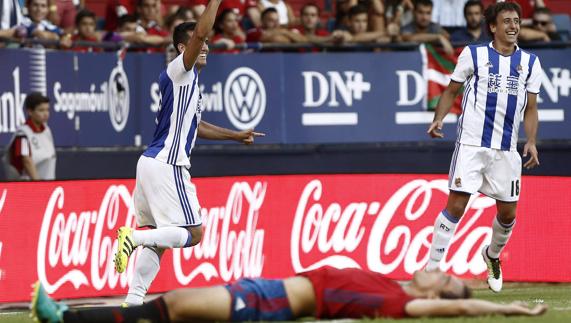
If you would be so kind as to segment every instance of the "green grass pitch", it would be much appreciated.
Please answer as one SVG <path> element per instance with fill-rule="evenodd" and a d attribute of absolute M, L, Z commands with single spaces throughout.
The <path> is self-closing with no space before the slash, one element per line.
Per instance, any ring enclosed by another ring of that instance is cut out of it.
<path fill-rule="evenodd" d="M 371 320 L 363 320 L 363 322 L 398 322 L 402 323 L 409 322 L 449 323 L 462 322 L 491 322 L 495 323 L 508 322 L 537 322 L 560 323 L 571 323 L 571 285 L 565 284 L 508 284 L 500 294 L 493 294 L 490 290 L 480 289 L 475 290 L 474 297 L 487 300 L 504 303 L 508 303 L 514 301 L 523 301 L 532 304 L 543 302 L 549 306 L 549 309 L 545 315 L 538 317 L 500 317 L 502 316 L 471 318 L 450 318 L 414 319 L 392 320 L 385 319 Z M 8 322 L 13 323 L 27 323 L 34 322 L 28 317 L 29 311 L 10 311 L 0 312 L 0 323 Z"/>

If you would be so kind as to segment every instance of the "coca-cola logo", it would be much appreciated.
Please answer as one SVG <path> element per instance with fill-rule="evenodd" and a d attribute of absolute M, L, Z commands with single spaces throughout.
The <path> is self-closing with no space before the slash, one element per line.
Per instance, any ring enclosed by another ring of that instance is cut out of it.
<path fill-rule="evenodd" d="M 321 180 L 313 180 L 306 185 L 301 195 L 295 213 L 290 244 L 292 266 L 296 272 L 309 270 L 326 265 L 342 268 L 365 266 L 370 270 L 385 274 L 401 269 L 408 274 L 423 268 L 428 260 L 429 237 L 432 233 L 432 223 L 444 205 L 434 205 L 433 194 L 448 194 L 447 181 L 443 179 L 433 180 L 416 179 L 405 184 L 384 201 L 352 202 L 343 207 L 337 201 L 326 205 L 321 202 L 324 191 Z M 491 239 L 491 228 L 486 225 L 475 225 L 484 211 L 496 205 L 493 199 L 479 195 L 474 195 L 469 202 L 466 213 L 451 243 L 458 246 L 453 254 L 445 256 L 441 269 L 460 275 L 469 272 L 476 275 L 485 271 L 485 265 L 478 253 L 473 253 L 474 248 L 478 250 Z M 354 259 L 354 251 L 358 248 L 365 248 L 366 259 Z M 371 218 L 375 219 L 370 226 Z"/>
<path fill-rule="evenodd" d="M 173 249 L 173 265 L 177 281 L 183 286 L 187 285 L 200 275 L 209 281 L 213 278 L 219 278 L 226 282 L 243 277 L 257 277 L 261 275 L 264 263 L 264 254 L 263 250 L 265 231 L 257 227 L 260 211 L 266 195 L 267 183 L 257 182 L 252 186 L 246 182 L 237 182 L 232 185 L 225 205 L 201 209 L 201 214 L 204 220 L 204 231 L 201 243 L 192 248 L 178 249 Z M 185 267 L 188 263 L 192 269 L 188 272 Z"/>
<path fill-rule="evenodd" d="M 98 209 L 90 209 L 66 211 L 65 204 L 65 191 L 61 186 L 54 189 L 47 203 L 40 231 L 37 253 L 37 275 L 48 293 L 53 293 L 66 283 L 70 283 L 77 289 L 82 286 L 90 286 L 97 290 L 101 290 L 106 287 L 113 288 L 117 286 L 125 287 L 132 276 L 134 267 L 131 263 L 136 261 L 136 255 L 130 259 L 128 270 L 125 274 L 119 274 L 115 272 L 112 260 L 117 247 L 115 239 L 115 230 L 122 225 L 134 226 L 134 214 L 131 201 L 132 197 L 130 192 L 125 185 L 111 185 L 107 189 Z"/>

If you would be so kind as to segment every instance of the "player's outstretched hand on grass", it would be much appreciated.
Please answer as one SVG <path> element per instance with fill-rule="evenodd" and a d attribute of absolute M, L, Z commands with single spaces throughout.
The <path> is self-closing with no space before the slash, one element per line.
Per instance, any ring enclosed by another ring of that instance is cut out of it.
<path fill-rule="evenodd" d="M 525 162 L 524 167 L 527 169 L 531 169 L 535 167 L 540 165 L 538 157 L 538 152 L 535 144 L 529 142 L 525 144 L 523 152 L 523 157 L 527 157 L 529 152 L 530 158 Z"/>
<path fill-rule="evenodd" d="M 442 130 L 443 122 L 440 120 L 436 120 L 434 121 L 433 121 L 429 128 L 427 132 L 432 138 L 444 138 L 444 136 L 441 130 Z"/>
<path fill-rule="evenodd" d="M 247 145 L 254 143 L 254 141 L 255 137 L 261 137 L 265 136 L 265 133 L 257 132 L 254 131 L 254 129 L 249 129 L 238 132 L 237 141 Z"/>
<path fill-rule="evenodd" d="M 547 310 L 548 306 L 544 304 L 540 304 L 530 307 L 524 302 L 517 301 L 511 303 L 508 305 L 509 309 L 509 313 L 505 313 L 508 315 L 517 315 L 536 316 L 544 314 Z"/>

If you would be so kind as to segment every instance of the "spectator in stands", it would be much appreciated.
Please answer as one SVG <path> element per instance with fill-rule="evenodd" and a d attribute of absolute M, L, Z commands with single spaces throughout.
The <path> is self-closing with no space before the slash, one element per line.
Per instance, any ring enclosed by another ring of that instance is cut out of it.
<path fill-rule="evenodd" d="M 353 6 L 350 0 L 337 0 L 335 8 L 336 12 L 335 15 L 335 19 L 333 22 L 333 27 L 329 30 L 342 30 L 349 31 L 349 9 Z"/>
<path fill-rule="evenodd" d="M 307 42 L 315 44 L 332 43 L 341 43 L 351 38 L 350 32 L 344 30 L 340 30 L 329 33 L 325 28 L 321 28 L 320 13 L 319 7 L 315 3 L 311 2 L 304 5 L 300 10 L 300 20 L 301 24 L 293 29 L 304 36 Z M 306 49 L 300 49 L 300 52 L 306 52 Z M 317 48 L 313 50 L 317 52 Z"/>
<path fill-rule="evenodd" d="M 26 122 L 17 129 L 9 144 L 3 159 L 6 176 L 8 180 L 51 180 L 55 179 L 56 156 L 53 137 L 50 129 L 47 124 L 49 117 L 49 99 L 40 93 L 35 92 L 27 95 L 24 105 L 28 115 Z"/>
<path fill-rule="evenodd" d="M 268 8 L 263 11 L 261 16 L 262 24 L 260 28 L 253 28 L 247 31 L 246 42 L 284 43 L 286 43 L 301 42 L 299 43 L 307 42 L 307 38 L 299 33 L 297 30 L 290 30 L 280 25 L 278 11 L 274 8 Z"/>
<path fill-rule="evenodd" d="M 118 27 L 118 19 L 123 16 L 129 14 L 134 14 L 135 12 L 136 0 L 107 0 L 105 12 L 105 30 L 110 31 L 115 31 Z"/>
<path fill-rule="evenodd" d="M 384 3 L 380 0 L 350 0 L 351 7 L 358 5 L 365 7 L 368 11 L 368 31 L 385 31 L 385 8 Z"/>
<path fill-rule="evenodd" d="M 139 17 L 139 24 L 145 31 L 149 35 L 155 36 L 162 37 L 162 43 L 170 43 L 170 39 L 168 31 L 162 28 L 160 21 L 163 19 L 160 15 L 160 5 L 157 0 L 138 0 L 137 6 L 137 10 Z M 151 52 L 161 52 L 164 50 L 156 47 L 154 48 L 149 48 L 148 51 Z"/>
<path fill-rule="evenodd" d="M 351 7 L 349 11 L 349 27 L 350 37 L 345 40 L 349 42 L 360 43 L 369 43 L 374 42 L 385 43 L 390 41 L 390 39 L 384 31 L 368 31 L 368 24 L 369 10 L 365 7 L 361 5 L 356 5 Z"/>
<path fill-rule="evenodd" d="M 2 0 L 0 3 L 0 37 L 12 37 L 16 29 L 14 29 L 7 35 L 1 33 L 9 30 L 15 26 L 20 25 L 24 17 L 22 13 L 22 9 L 19 0 Z"/>
<path fill-rule="evenodd" d="M 218 11 L 219 13 L 227 9 L 232 9 L 238 17 L 238 21 L 241 22 L 243 28 L 249 29 L 261 26 L 261 12 L 258 6 L 258 0 L 225 0 L 221 2 Z M 193 11 L 196 17 L 199 17 L 205 9 L 208 2 L 208 0 L 189 0 L 188 5 Z"/>
<path fill-rule="evenodd" d="M 527 27 L 521 27 L 519 34 L 519 41 L 523 43 L 538 42 L 548 42 L 552 40 L 551 36 L 556 38 L 553 40 L 560 40 L 559 34 L 556 32 L 549 32 L 549 29 L 554 30 L 547 26 L 553 23 L 551 19 L 551 12 L 546 8 L 538 8 L 539 12 L 538 19 L 539 19 L 537 23 L 534 22 L 531 26 Z M 542 26 L 543 23 L 546 26 Z M 555 26 L 551 27 L 555 29 Z"/>
<path fill-rule="evenodd" d="M 321 28 L 320 23 L 320 16 L 319 7 L 314 2 L 310 2 L 302 6 L 300 12 L 300 17 L 301 25 L 297 29 L 300 33 L 306 37 L 309 42 L 314 43 L 324 43 L 329 42 L 334 40 L 327 30 Z"/>
<path fill-rule="evenodd" d="M 41 40 L 46 40 L 59 41 L 59 43 L 65 47 L 69 47 L 71 44 L 71 36 L 68 34 L 64 35 L 62 30 L 47 20 L 48 12 L 48 0 L 29 0 L 27 6 L 29 14 L 16 29 L 21 31 L 16 32 L 16 36 L 24 38 L 33 38 Z"/>
<path fill-rule="evenodd" d="M 245 35 L 240 28 L 237 15 L 233 9 L 224 9 L 218 16 L 215 23 L 215 34 L 211 41 L 212 44 L 223 44 L 227 47 L 224 49 L 212 49 L 213 52 L 235 53 L 239 53 L 241 50 L 235 49 L 236 45 L 245 43 Z"/>
<path fill-rule="evenodd" d="M 161 19 L 160 12 L 160 7 L 157 0 L 138 0 L 137 7 L 137 11 L 139 18 L 139 24 L 148 34 L 161 36 L 166 38 L 168 35 L 168 31 L 164 30 L 160 24 Z"/>
<path fill-rule="evenodd" d="M 546 33 L 551 40 L 561 40 L 561 38 L 557 31 L 556 27 L 553 21 L 552 16 L 551 10 L 545 7 L 541 7 L 535 9 L 533 16 L 532 25 L 535 30 L 540 31 Z"/>
<path fill-rule="evenodd" d="M 114 32 L 107 32 L 104 36 L 102 40 L 106 41 L 119 42 L 125 41 L 126 42 L 140 45 L 159 46 L 170 44 L 170 39 L 167 37 L 163 37 L 155 35 L 148 35 L 138 23 L 136 16 L 132 15 L 124 15 L 118 19 L 118 29 Z"/>
<path fill-rule="evenodd" d="M 521 26 L 530 26 L 532 22 L 532 18 L 535 8 L 549 7 L 549 4 L 547 0 L 509 0 L 510 2 L 514 2 L 519 4 L 522 12 L 521 19 L 522 19 Z M 501 2 L 506 0 L 496 0 L 497 2 Z"/>
<path fill-rule="evenodd" d="M 483 13 L 484 9 L 482 2 L 479 0 L 469 0 L 464 6 L 464 17 L 466 21 L 466 27 L 458 30 L 451 34 L 451 41 L 462 43 L 486 42 L 491 40 L 487 32 L 487 28 L 485 26 Z"/>
<path fill-rule="evenodd" d="M 293 26 L 297 23 L 296 18 L 292 9 L 290 5 L 285 2 L 285 0 L 259 0 L 258 4 L 259 10 L 263 12 L 265 10 L 269 8 L 274 8 L 278 15 L 279 25 L 284 27 Z"/>
<path fill-rule="evenodd" d="M 54 13 L 54 15 L 49 17 L 50 20 L 64 30 L 65 33 L 72 33 L 74 29 L 75 25 L 75 20 L 77 13 L 76 7 L 84 8 L 84 0 L 49 0 L 53 1 L 50 5 L 50 13 Z"/>
<path fill-rule="evenodd" d="M 178 8 L 177 9 L 175 13 L 177 16 L 178 17 L 184 20 L 184 22 L 187 22 L 196 21 L 198 16 L 195 15 L 193 11 L 190 8 L 182 6 Z"/>
<path fill-rule="evenodd" d="M 441 45 L 447 54 L 453 54 L 454 50 L 448 39 L 448 33 L 439 25 L 431 21 L 433 5 L 431 0 L 418 0 L 415 2 L 414 15 L 414 19 L 412 23 L 405 26 L 401 29 L 402 36 L 402 40 L 406 41 L 421 42 L 427 42 L 439 44 Z"/>
<path fill-rule="evenodd" d="M 368 30 L 375 31 L 385 31 L 385 8 L 382 0 L 337 0 L 336 9 L 336 17 L 333 29 L 336 30 L 349 30 L 349 9 L 355 6 L 358 5 L 367 9 Z"/>
<path fill-rule="evenodd" d="M 414 5 L 412 0 L 385 0 L 385 15 L 387 22 L 387 29 L 391 28 L 390 26 L 394 24 L 396 26 L 392 28 L 398 27 L 398 31 L 401 27 L 407 25 L 413 21 L 413 15 Z"/>
<path fill-rule="evenodd" d="M 76 33 L 72 37 L 72 41 L 74 44 L 79 41 L 88 42 L 99 42 L 101 37 L 96 31 L 96 17 L 94 13 L 86 9 L 83 9 L 77 13 L 75 20 L 76 29 Z M 70 50 L 81 52 L 102 52 L 102 47 L 97 47 L 81 45 L 74 45 Z"/>
<path fill-rule="evenodd" d="M 181 23 L 186 22 L 186 20 L 175 12 L 167 16 L 164 21 L 165 21 L 165 26 L 169 33 L 171 36 L 174 31 L 174 28 Z"/>
<path fill-rule="evenodd" d="M 465 26 L 465 22 L 463 12 L 465 4 L 468 0 L 433 0 L 432 22 L 437 23 L 450 33 L 452 33 L 457 30 Z"/>

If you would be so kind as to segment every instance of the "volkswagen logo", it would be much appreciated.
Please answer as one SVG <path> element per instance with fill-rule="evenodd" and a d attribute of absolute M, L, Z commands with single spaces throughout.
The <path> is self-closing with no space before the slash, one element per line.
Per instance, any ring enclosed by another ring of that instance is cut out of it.
<path fill-rule="evenodd" d="M 129 113 L 129 85 L 127 76 L 120 63 L 111 72 L 108 83 L 108 95 L 109 113 L 112 125 L 117 132 L 121 132 L 124 128 L 127 122 Z"/>
<path fill-rule="evenodd" d="M 264 114 L 266 106 L 266 93 L 264 84 L 257 72 L 247 67 L 241 67 L 234 70 L 228 77 L 225 83 L 224 92 L 224 102 L 226 114 L 233 125 L 240 130 L 244 130 L 257 127 Z"/>

